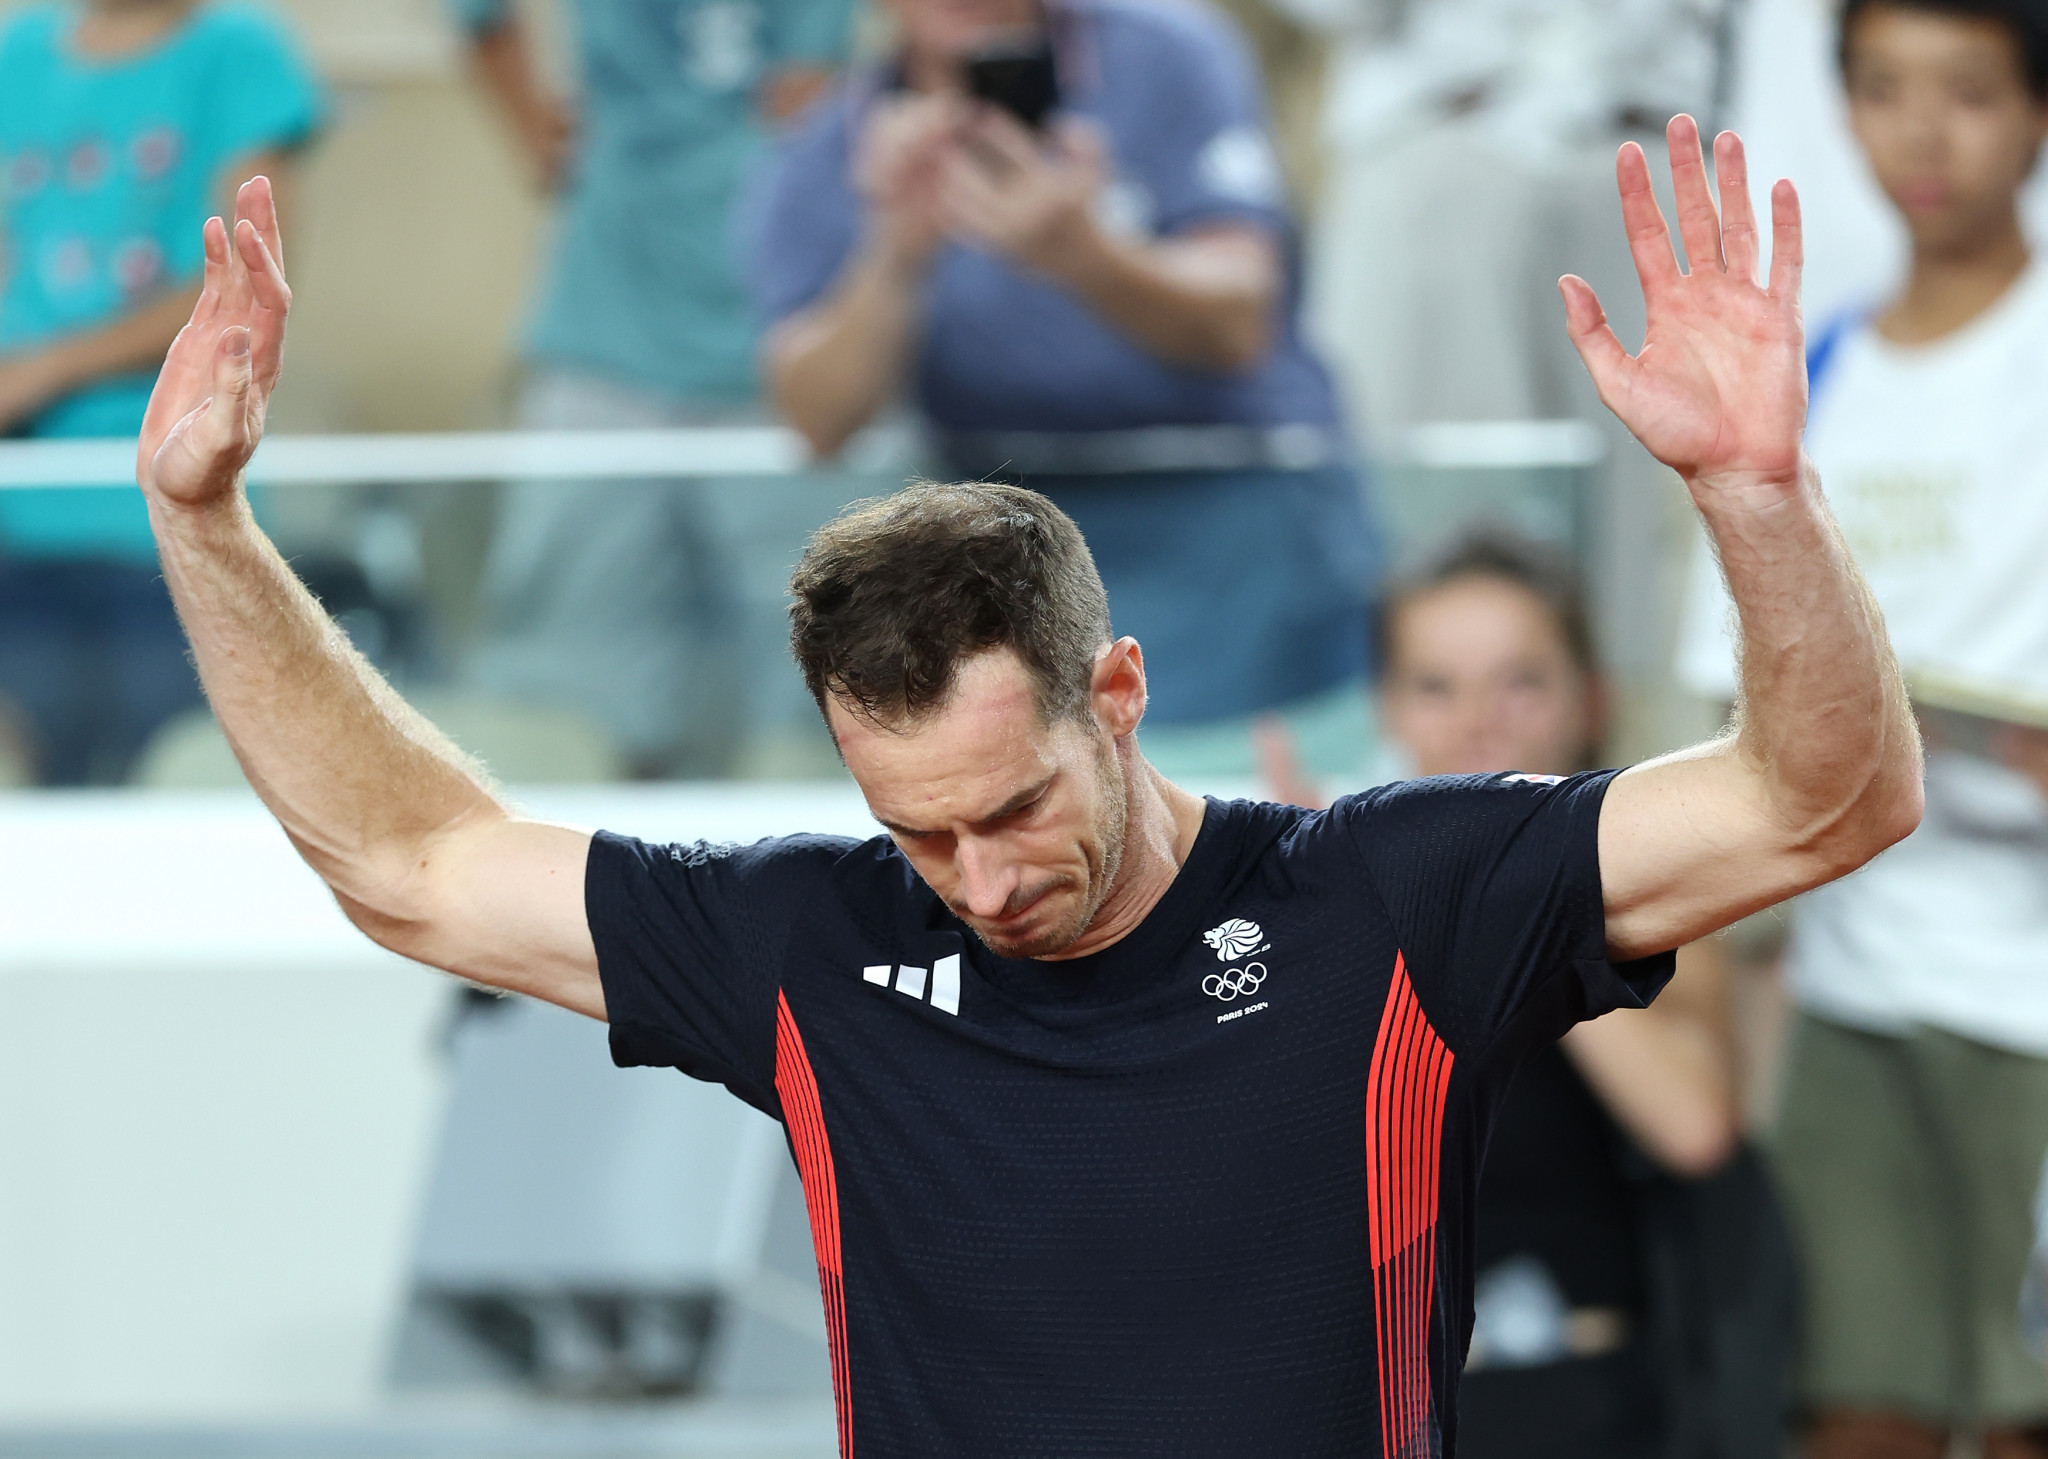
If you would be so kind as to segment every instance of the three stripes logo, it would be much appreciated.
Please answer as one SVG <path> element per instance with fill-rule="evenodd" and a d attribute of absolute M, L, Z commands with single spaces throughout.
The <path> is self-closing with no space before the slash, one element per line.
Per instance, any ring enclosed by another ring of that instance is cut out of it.
<path fill-rule="evenodd" d="M 898 993 L 920 1001 L 928 1001 L 932 1007 L 956 1017 L 959 1012 L 961 977 L 961 958 L 959 954 L 949 954 L 935 960 L 931 968 L 909 965 L 869 965 L 862 969 L 863 979 L 868 983 L 886 987 L 892 984 Z"/>

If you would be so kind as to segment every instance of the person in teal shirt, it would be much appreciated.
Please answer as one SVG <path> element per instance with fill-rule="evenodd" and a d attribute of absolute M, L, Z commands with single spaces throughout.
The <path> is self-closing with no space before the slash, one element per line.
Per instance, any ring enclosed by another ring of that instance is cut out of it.
<path fill-rule="evenodd" d="M 847 53 L 853 0 L 574 0 L 569 17 L 581 62 L 581 89 L 570 111 L 539 78 L 511 0 L 452 0 L 454 13 L 472 39 L 477 74 L 506 114 L 538 183 L 559 195 L 560 208 L 550 264 L 527 332 L 526 353 L 538 365 L 579 370 L 678 400 L 746 405 L 756 397 L 754 320 L 732 251 L 727 220 L 741 186 L 764 160 L 769 131 L 823 93 Z"/>
<path fill-rule="evenodd" d="M 133 436 L 139 429 L 159 363 L 190 309 L 202 269 L 201 226 L 251 174 L 281 175 L 319 125 L 320 95 L 300 54 L 273 19 L 251 6 L 171 0 L 90 0 L 25 7 L 0 26 L 0 435 L 23 437 Z M 157 570 L 145 508 L 131 487 L 0 491 L 0 692 L 25 724 L 42 779 L 58 784 L 117 779 L 156 724 L 199 698 Z"/>
<path fill-rule="evenodd" d="M 526 375 L 515 417 L 532 429 L 650 428 L 759 421 L 755 323 L 732 250 L 729 219 L 748 176 L 765 162 L 771 133 L 825 91 L 849 47 L 854 0 L 577 0 L 569 8 L 581 82 L 572 113 L 539 77 L 524 28 L 509 0 L 449 0 L 471 40 L 475 73 L 503 110 L 539 184 L 560 198 L 552 254 L 525 337 Z M 466 674 L 474 687 L 500 696 L 573 706 L 604 727 L 638 775 L 716 772 L 732 753 L 732 606 L 724 545 L 703 506 L 702 484 L 670 481 L 524 482 L 505 487 L 483 586 L 486 621 Z"/>

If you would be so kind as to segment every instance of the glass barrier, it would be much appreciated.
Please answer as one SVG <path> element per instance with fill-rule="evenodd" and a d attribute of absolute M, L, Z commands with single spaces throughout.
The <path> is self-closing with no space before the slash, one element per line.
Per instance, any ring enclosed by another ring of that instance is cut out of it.
<path fill-rule="evenodd" d="M 265 442 L 250 470 L 260 519 L 362 650 L 407 694 L 507 783 L 551 783 L 654 779 L 806 780 L 842 774 L 786 650 L 786 579 L 810 532 L 848 503 L 896 489 L 920 468 L 914 440 L 899 432 L 877 432 L 832 468 L 812 468 L 793 433 L 768 426 L 671 430 L 280 437 Z M 1579 421 L 1462 423 L 1424 427 L 1363 474 L 1394 561 L 1411 560 L 1464 524 L 1491 519 L 1578 552 L 1586 545 L 1585 483 L 1600 460 L 1600 436 Z M 203 707 L 190 702 L 116 765 L 97 765 L 90 780 L 162 788 L 237 785 L 240 775 Z M 1372 774 L 1377 761 L 1361 685 L 1285 711 L 1310 773 L 1345 781 Z M 0 490 L 132 482 L 133 446 L 125 441 L 0 442 Z M 1256 772 L 1249 719 L 1145 731 L 1147 750 L 1163 768 L 1208 780 L 1243 781 Z M 34 783 L 37 771 L 18 754 L 0 784 Z"/>

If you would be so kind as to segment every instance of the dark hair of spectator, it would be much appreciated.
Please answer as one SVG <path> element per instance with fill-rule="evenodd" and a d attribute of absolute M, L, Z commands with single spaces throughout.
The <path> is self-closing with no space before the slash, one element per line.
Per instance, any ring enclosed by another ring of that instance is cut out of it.
<path fill-rule="evenodd" d="M 2048 0 L 1843 0 L 1839 13 L 1837 40 L 1838 63 L 1846 76 L 1849 60 L 1849 45 L 1854 23 L 1860 15 L 1874 8 L 1889 7 L 1998 22 L 2006 28 L 2019 49 L 2028 86 L 2035 98 L 2048 98 Z"/>
<path fill-rule="evenodd" d="M 1111 640 L 1106 593 L 1079 528 L 1047 498 L 1019 486 L 921 483 L 887 497 L 856 503 L 814 534 L 792 578 L 792 650 L 822 712 L 829 695 L 870 723 L 900 727 L 944 706 L 963 660 L 1001 645 L 1013 650 L 1032 674 L 1040 713 L 1047 722 L 1087 719 L 1097 651 Z"/>
<path fill-rule="evenodd" d="M 1392 667 L 1394 625 L 1401 609 L 1412 600 L 1461 579 L 1477 577 L 1510 583 L 1535 597 L 1550 613 L 1575 665 L 1587 675 L 1598 673 L 1598 655 L 1582 587 L 1570 560 L 1563 554 L 1520 535 L 1489 526 L 1466 532 L 1413 571 L 1400 575 L 1383 594 L 1374 617 L 1375 649 L 1374 662 L 1382 676 Z"/>

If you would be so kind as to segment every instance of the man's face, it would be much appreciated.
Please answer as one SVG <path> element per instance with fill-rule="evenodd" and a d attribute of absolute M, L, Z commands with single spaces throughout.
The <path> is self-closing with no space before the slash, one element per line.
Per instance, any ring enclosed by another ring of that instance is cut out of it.
<path fill-rule="evenodd" d="M 1098 725 L 1046 724 L 1039 711 L 1029 671 L 1010 649 L 1001 647 L 963 663 L 947 704 L 901 731 L 866 723 L 832 700 L 827 713 L 843 757 L 873 811 L 920 876 L 993 951 L 1008 957 L 1046 957 L 1069 947 L 1088 928 L 1112 890 L 1122 858 L 1128 810 L 1126 777 L 1109 734 Z"/>
<path fill-rule="evenodd" d="M 915 54 L 937 61 L 956 61 L 1005 34 L 1035 28 L 1041 23 L 1042 14 L 1038 0 L 887 0 L 887 8 L 897 22 L 904 45 Z"/>
<path fill-rule="evenodd" d="M 1398 608 L 1389 636 L 1389 659 L 1381 690 L 1383 716 L 1390 735 L 1409 754 L 1421 775 L 1484 773 L 1508 770 L 1561 775 L 1578 770 L 1597 733 L 1597 708 L 1587 676 L 1577 667 L 1552 612 L 1534 594 L 1511 582 L 1478 575 L 1458 578 L 1409 598 Z"/>
<path fill-rule="evenodd" d="M 2022 47 L 2008 28 L 1995 20 L 1880 4 L 1858 15 L 1848 35 L 1845 75 L 1852 126 L 1880 184 L 1905 218 L 1917 248 L 1939 252 L 1963 250 L 2010 217 L 2013 197 L 2032 169 L 2048 125 L 2048 112 L 2028 88 Z"/>

